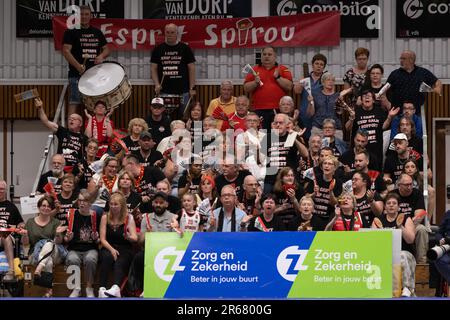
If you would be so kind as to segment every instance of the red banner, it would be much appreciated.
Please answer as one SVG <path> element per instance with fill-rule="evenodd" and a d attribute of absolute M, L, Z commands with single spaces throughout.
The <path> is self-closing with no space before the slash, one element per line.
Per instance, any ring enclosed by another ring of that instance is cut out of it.
<path fill-rule="evenodd" d="M 336 11 L 329 12 L 293 15 L 289 16 L 244 18 L 201 20 L 167 20 L 145 19 L 138 20 L 124 19 L 91 19 L 91 25 L 101 29 L 112 49 L 121 50 L 149 50 L 164 41 L 164 26 L 171 21 L 178 26 L 182 41 L 187 43 L 193 48 L 238 48 L 263 47 L 269 45 L 276 47 L 321 46 L 334 46 L 339 45 L 340 37 L 340 13 Z M 53 18 L 53 31 L 56 50 L 62 50 L 63 31 L 67 28 L 66 21 L 69 17 L 58 16 Z"/>

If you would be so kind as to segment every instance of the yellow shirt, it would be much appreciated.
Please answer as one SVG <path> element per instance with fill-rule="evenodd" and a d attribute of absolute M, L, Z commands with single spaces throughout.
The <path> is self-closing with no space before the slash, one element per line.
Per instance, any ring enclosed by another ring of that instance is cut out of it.
<path fill-rule="evenodd" d="M 224 111 L 225 115 L 233 114 L 235 111 L 235 107 L 236 97 L 232 96 L 230 102 L 226 103 L 222 102 L 220 97 L 213 99 L 210 103 L 206 113 L 206 116 L 211 116 L 214 111 L 216 107 L 221 106 Z M 220 130 L 222 126 L 223 121 L 221 120 L 217 120 L 217 129 Z"/>

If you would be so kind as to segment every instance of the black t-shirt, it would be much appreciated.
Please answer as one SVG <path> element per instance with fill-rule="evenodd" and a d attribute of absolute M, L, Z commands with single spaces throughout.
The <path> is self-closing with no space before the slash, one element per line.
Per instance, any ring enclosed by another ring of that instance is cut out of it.
<path fill-rule="evenodd" d="M 316 176 L 316 182 L 319 187 L 319 193 L 313 196 L 314 202 L 314 214 L 320 216 L 324 218 L 329 218 L 334 215 L 335 207 L 329 204 L 330 202 L 330 194 L 329 189 L 331 181 L 328 182 L 324 180 L 323 176 L 324 175 L 320 174 Z M 333 192 L 336 198 L 342 193 L 342 182 L 339 178 L 334 178 L 335 182 L 335 186 Z M 314 194 L 314 183 L 309 183 L 306 188 L 305 193 Z"/>
<path fill-rule="evenodd" d="M 261 214 L 256 217 L 254 217 L 250 219 L 248 227 L 247 226 L 247 231 L 254 232 L 254 231 L 261 232 L 283 231 L 286 230 L 284 224 L 279 216 L 275 214 L 272 219 L 272 220 L 268 222 L 265 218 L 263 214 Z"/>
<path fill-rule="evenodd" d="M 419 171 L 421 171 L 423 167 L 423 164 L 422 157 L 416 153 L 410 152 L 409 157 L 408 159 L 403 160 L 399 159 L 398 155 L 396 154 L 387 157 L 384 166 L 384 173 L 390 174 L 393 183 L 395 184 L 403 170 L 405 164 L 407 160 L 412 159 L 416 160 L 417 162 Z"/>
<path fill-rule="evenodd" d="M 411 195 L 405 197 L 400 195 L 400 193 L 398 189 L 396 189 L 392 191 L 399 195 L 400 199 L 399 204 L 400 208 L 400 212 L 405 214 L 405 217 L 409 216 L 409 217 L 413 218 L 414 216 L 414 212 L 419 209 L 421 209 L 425 210 L 425 207 L 423 195 L 418 189 L 413 189 Z"/>
<path fill-rule="evenodd" d="M 290 231 L 298 231 L 299 226 L 307 220 L 303 219 L 301 215 L 295 215 L 289 223 L 287 230 Z M 310 221 L 310 227 L 312 228 L 311 231 L 321 231 L 324 230 L 320 228 L 320 223 L 317 216 L 313 215 Z"/>
<path fill-rule="evenodd" d="M 382 224 L 384 229 L 398 229 L 396 219 L 393 221 L 389 221 L 387 220 L 387 216 L 386 214 L 382 214 L 382 216 L 378 219 L 380 220 Z M 406 243 L 406 242 L 402 236 L 402 245 L 401 250 L 409 251 L 411 254 L 415 255 L 415 251 L 416 252 L 414 243 L 410 244 Z M 406 216 L 402 224 L 404 226 L 406 223 L 407 219 Z"/>
<path fill-rule="evenodd" d="M 286 208 L 286 209 L 279 211 L 276 213 L 282 220 L 286 227 L 286 229 L 288 225 L 292 218 L 298 215 L 297 211 L 285 191 L 280 191 L 282 192 L 274 192 L 277 198 L 277 202 L 276 203 L 278 207 L 283 206 L 287 207 Z M 303 197 L 304 193 L 303 186 L 299 185 L 299 186 L 300 187 L 295 190 L 295 197 L 298 201 L 299 200 Z"/>
<path fill-rule="evenodd" d="M 15 204 L 13 204 L 10 200 L 0 201 L 0 227 L 5 228 L 7 228 L 12 225 L 15 226 L 24 221 L 18 209 Z"/>
<path fill-rule="evenodd" d="M 298 152 L 297 148 L 295 144 L 291 147 L 283 147 L 289 135 L 287 133 L 282 136 L 275 135 L 273 136 L 279 138 L 272 140 L 272 136 L 270 130 L 267 135 L 264 136 L 261 146 L 267 146 L 267 150 L 266 154 L 267 160 L 267 165 L 266 174 L 264 182 L 270 184 L 274 184 L 276 180 L 276 176 L 279 170 L 286 167 L 290 167 L 295 173 L 298 165 L 299 159 Z"/>
<path fill-rule="evenodd" d="M 235 187 L 236 193 L 238 195 L 243 185 L 244 180 L 246 176 L 251 175 L 251 173 L 247 170 L 240 170 L 238 173 L 237 177 L 231 181 L 228 181 L 223 174 L 220 175 L 215 178 L 215 182 L 217 190 L 217 194 L 221 195 L 221 191 L 224 186 L 229 184 Z"/>
<path fill-rule="evenodd" d="M 145 207 L 142 203 L 142 197 L 137 193 L 133 191 L 132 190 L 126 199 L 126 202 L 128 214 L 131 214 L 133 217 L 137 228 L 140 228 L 141 218 L 142 220 L 141 216 L 138 215 L 136 210 L 133 209 L 136 209 L 139 205 L 139 211 L 141 207 Z"/>
<path fill-rule="evenodd" d="M 125 143 L 125 144 L 128 149 L 129 153 L 131 153 L 138 152 L 140 149 L 139 140 L 135 141 L 131 139 L 131 136 L 126 136 L 126 137 L 121 140 Z"/>
<path fill-rule="evenodd" d="M 375 217 L 375 215 L 372 210 L 371 208 L 371 204 L 367 200 L 367 196 L 366 193 L 363 197 L 359 198 L 356 199 L 357 203 L 356 207 L 356 211 L 358 211 L 362 219 L 363 227 L 364 228 L 370 228 Z M 383 200 L 379 194 L 375 192 L 373 201 L 381 201 Z"/>
<path fill-rule="evenodd" d="M 144 169 L 143 175 L 139 183 L 138 187 L 136 191 L 142 196 L 149 195 L 156 193 L 156 184 L 160 181 L 164 179 L 165 179 L 165 177 L 163 173 L 159 168 L 153 166 L 149 166 Z"/>
<path fill-rule="evenodd" d="M 355 155 L 354 148 L 351 148 L 345 152 L 339 157 L 339 161 L 344 165 L 345 165 L 349 166 L 354 172 L 354 165 Z M 368 166 L 369 170 L 375 170 L 379 171 L 382 169 L 380 168 L 377 169 L 377 165 L 379 165 L 379 161 L 377 156 L 369 151 L 369 164 Z"/>
<path fill-rule="evenodd" d="M 84 149 L 87 143 L 88 138 L 84 134 L 78 133 L 73 132 L 68 129 L 58 125 L 58 128 L 55 134 L 58 139 L 58 148 L 57 153 L 62 154 L 66 162 L 66 166 L 74 166 L 83 159 L 83 155 Z"/>
<path fill-rule="evenodd" d="M 192 177 L 192 181 L 188 192 L 192 193 L 193 194 L 198 194 L 200 190 L 201 176 L 197 177 Z M 186 170 L 185 170 L 179 179 L 178 184 L 178 189 L 183 188 L 185 188 L 187 183 L 187 175 L 188 171 Z"/>
<path fill-rule="evenodd" d="M 149 132 L 151 133 L 153 141 L 154 141 L 156 146 L 161 142 L 161 140 L 171 135 L 170 124 L 170 119 L 166 116 L 163 115 L 162 119 L 158 121 L 154 120 L 151 115 L 149 115 L 146 120 L 147 123 L 149 128 Z"/>
<path fill-rule="evenodd" d="M 93 240 L 92 235 L 93 232 L 99 232 L 100 229 L 101 215 L 97 215 L 92 209 L 91 215 L 87 216 L 81 215 L 77 209 L 74 214 L 74 218 L 72 231 L 74 235 L 72 240 L 68 244 L 68 250 L 72 250 L 84 252 L 90 250 L 97 250 L 99 245 Z M 95 214 L 96 222 L 95 230 L 93 230 L 92 223 L 93 218 L 90 216 Z"/>
<path fill-rule="evenodd" d="M 82 65 L 84 61 L 84 55 L 89 55 L 89 57 L 86 61 L 85 65 L 87 69 L 93 66 L 95 59 L 102 51 L 102 47 L 108 43 L 100 29 L 90 26 L 88 28 L 72 29 L 67 29 L 64 33 L 63 44 L 67 44 L 72 45 L 71 52 L 75 59 Z M 73 66 L 69 64 L 69 77 L 79 77 L 80 75 L 78 71 Z"/>
<path fill-rule="evenodd" d="M 45 185 L 50 182 L 48 180 L 49 177 L 53 177 L 53 175 L 52 171 L 49 171 L 45 173 L 40 177 L 37 189 L 38 192 L 42 193 L 46 193 L 46 191 L 44 189 Z M 61 192 L 62 182 L 62 178 L 58 178 L 57 182 L 53 185 L 55 190 L 56 194 L 59 194 Z"/>
<path fill-rule="evenodd" d="M 387 117 L 386 112 L 379 107 L 375 106 L 371 110 L 367 111 L 360 107 L 355 108 L 355 119 L 353 123 L 352 134 L 352 141 L 358 129 L 363 129 L 367 130 L 368 134 L 368 143 L 366 148 L 370 153 L 378 155 L 383 155 L 383 124 Z M 376 170 L 381 171 L 381 167 L 382 165 L 379 158 L 375 159 L 370 159 L 370 162 L 375 169 Z"/>
<path fill-rule="evenodd" d="M 86 160 L 87 159 L 83 159 L 82 164 L 84 171 L 78 183 L 78 189 L 80 189 L 87 188 L 90 181 L 95 173 L 90 167 L 90 166 Z M 75 174 L 75 170 L 77 172 L 79 172 L 77 167 L 76 166 L 73 173 Z"/>
<path fill-rule="evenodd" d="M 71 196 L 67 199 L 63 198 L 61 194 L 58 194 L 58 201 L 60 202 L 61 206 L 60 212 L 57 213 L 55 217 L 56 218 L 60 221 L 61 221 L 63 226 L 66 226 L 68 223 L 68 218 L 67 220 L 69 210 L 72 208 L 76 208 L 76 202 L 78 198 L 78 192 L 74 191 Z"/>
<path fill-rule="evenodd" d="M 192 49 L 187 44 L 179 42 L 175 45 L 169 45 L 165 43 L 160 44 L 153 50 L 150 62 L 158 65 L 158 75 L 160 83 L 164 74 L 164 79 L 162 85 L 162 92 L 170 94 L 181 94 L 189 91 L 189 83 L 188 64 L 196 62 Z"/>
<path fill-rule="evenodd" d="M 162 154 L 158 151 L 154 150 L 151 150 L 150 154 L 148 157 L 144 158 L 140 150 L 136 150 L 138 151 L 134 151 L 130 154 L 132 154 L 137 157 L 141 165 L 145 167 L 152 166 L 153 166 L 155 162 L 163 158 Z"/>

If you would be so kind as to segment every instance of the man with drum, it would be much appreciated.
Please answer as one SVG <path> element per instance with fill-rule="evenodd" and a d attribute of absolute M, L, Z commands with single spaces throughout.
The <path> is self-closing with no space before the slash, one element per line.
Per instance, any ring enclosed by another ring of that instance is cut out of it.
<path fill-rule="evenodd" d="M 178 40 L 178 33 L 176 24 L 170 23 L 165 26 L 165 42 L 157 46 L 153 51 L 151 57 L 151 77 L 155 86 L 155 94 L 158 96 L 172 96 L 177 95 L 182 96 L 182 100 L 178 109 L 178 118 L 181 119 L 188 102 L 189 98 L 196 94 L 195 83 L 195 58 L 192 49 L 186 44 Z"/>
<path fill-rule="evenodd" d="M 94 27 L 90 26 L 91 14 L 90 6 L 84 5 L 80 7 L 80 22 L 81 28 L 67 29 L 64 34 L 63 43 L 63 55 L 69 64 L 69 71 L 68 75 L 70 91 L 69 100 L 68 115 L 77 112 L 77 106 L 81 104 L 81 100 L 78 88 L 78 82 L 82 74 L 89 68 L 96 64 L 102 63 L 104 59 L 108 56 L 110 52 L 105 37 L 101 31 Z"/>

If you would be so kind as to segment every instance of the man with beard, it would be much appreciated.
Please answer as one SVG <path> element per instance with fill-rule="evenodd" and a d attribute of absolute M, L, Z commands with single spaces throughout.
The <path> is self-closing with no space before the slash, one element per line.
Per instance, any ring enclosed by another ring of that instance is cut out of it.
<path fill-rule="evenodd" d="M 138 243 L 145 249 L 145 234 L 148 232 L 170 232 L 178 227 L 177 215 L 167 210 L 169 204 L 167 194 L 163 192 L 157 192 L 152 201 L 152 205 L 154 209 L 154 212 L 145 214 L 142 219 L 140 232 L 138 238 Z M 129 286 L 132 285 L 131 291 L 134 291 L 137 296 L 143 291 L 144 263 L 144 250 L 140 250 L 135 256 L 131 264 L 128 278 L 129 280 Z M 132 284 L 130 281 L 132 279 Z"/>
<path fill-rule="evenodd" d="M 147 131 L 143 131 L 140 135 L 139 143 L 140 149 L 131 153 L 137 157 L 141 165 L 145 167 L 150 166 L 154 166 L 157 161 L 162 159 L 163 157 L 161 153 L 155 149 L 156 144 L 153 140 L 151 133 Z"/>
<path fill-rule="evenodd" d="M 358 129 L 355 134 L 353 141 L 353 147 L 345 152 L 339 157 L 339 161 L 341 162 L 344 167 L 345 172 L 348 173 L 353 172 L 355 169 L 354 165 L 355 159 L 355 154 L 359 151 L 366 148 L 368 141 L 368 131 L 364 129 Z M 369 169 L 376 170 L 376 166 L 372 163 L 378 163 L 377 156 L 369 151 L 369 155 L 370 161 L 369 165 Z"/>
<path fill-rule="evenodd" d="M 52 180 L 56 180 L 56 182 L 52 183 L 54 189 L 56 194 L 60 194 L 61 192 L 62 179 L 64 175 L 65 160 L 62 154 L 53 154 L 51 164 L 51 169 L 42 175 L 41 176 L 39 181 L 38 186 L 36 191 L 40 193 L 46 193 L 44 187 Z"/>
<path fill-rule="evenodd" d="M 0 180 L 0 228 L 9 228 L 12 226 L 19 228 L 23 228 L 25 224 L 24 225 L 23 219 L 18 209 L 11 201 L 7 200 L 7 184 L 4 180 Z M 14 245 L 12 239 L 10 235 L 4 237 L 0 235 L 0 243 L 5 253 L 9 268 L 9 270 L 4 276 L 2 280 L 4 282 L 15 282 L 14 265 Z"/>
<path fill-rule="evenodd" d="M 405 164 L 407 160 L 412 159 L 416 161 L 418 165 L 420 171 L 423 167 L 423 158 L 416 152 L 415 152 L 408 147 L 408 140 L 407 136 L 403 133 L 398 133 L 393 140 L 395 147 L 396 154 L 388 156 L 385 162 L 384 167 L 384 179 L 387 184 L 395 184 L 395 183 L 402 172 Z"/>
<path fill-rule="evenodd" d="M 256 178 L 252 175 L 249 175 L 244 178 L 243 186 L 243 190 L 238 195 L 238 199 L 239 203 L 238 207 L 244 211 L 247 215 L 251 216 L 255 216 L 259 214 L 261 207 L 259 202 L 262 194 L 262 190 Z"/>
<path fill-rule="evenodd" d="M 278 231 L 284 231 L 285 227 L 282 220 L 279 216 L 274 214 L 276 207 L 276 198 L 273 194 L 269 194 L 263 196 L 260 201 L 260 205 L 262 208 L 262 213 L 254 217 L 248 216 L 248 222 L 247 231 L 267 232 Z M 244 228 L 247 224 L 247 221 L 243 220 L 241 223 Z"/>
<path fill-rule="evenodd" d="M 197 155 L 193 154 L 189 165 L 188 169 L 184 171 L 179 179 L 178 184 L 178 195 L 180 199 L 185 193 L 189 192 L 193 194 L 198 194 L 200 190 L 201 177 L 202 173 L 202 158 Z"/>
<path fill-rule="evenodd" d="M 38 115 L 42 123 L 54 133 L 58 139 L 58 144 L 57 153 L 62 154 L 65 160 L 67 166 L 75 167 L 80 162 L 82 162 L 84 149 L 87 144 L 88 137 L 81 133 L 82 123 L 83 121 L 81 115 L 74 113 L 68 116 L 68 128 L 63 127 L 54 122 L 50 121 L 45 113 L 42 100 L 39 98 L 35 98 L 34 100 Z"/>

